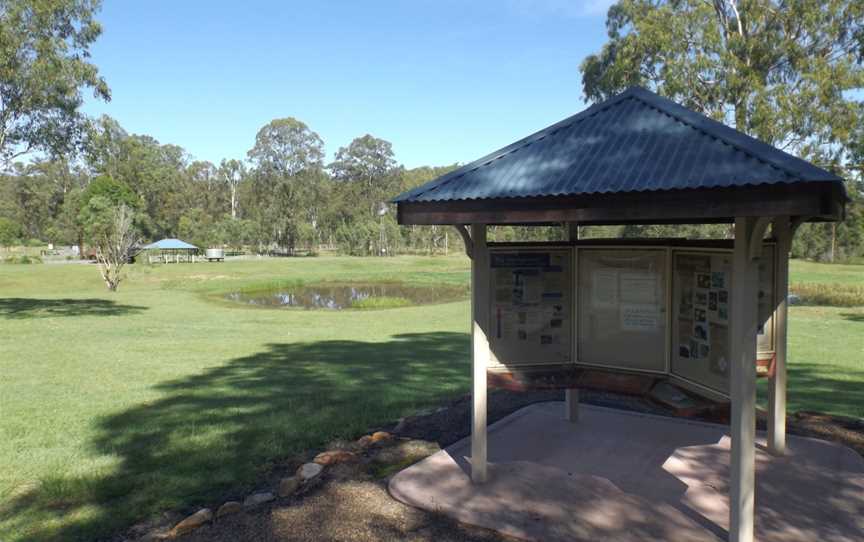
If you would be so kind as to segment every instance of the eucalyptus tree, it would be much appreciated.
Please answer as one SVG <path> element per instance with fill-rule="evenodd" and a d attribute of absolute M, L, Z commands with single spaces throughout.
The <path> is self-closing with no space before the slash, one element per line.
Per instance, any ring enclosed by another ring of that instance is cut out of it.
<path fill-rule="evenodd" d="M 350 145 L 338 149 L 334 160 L 328 167 L 335 184 L 334 189 L 342 203 L 338 236 L 343 246 L 353 253 L 370 253 L 385 254 L 392 253 L 393 245 L 401 241 L 401 236 L 388 202 L 399 189 L 403 169 L 396 162 L 390 142 L 366 134 L 351 141 Z"/>
<path fill-rule="evenodd" d="M 298 243 L 303 242 L 313 246 L 316 242 L 321 201 L 318 194 L 325 179 L 323 167 L 324 152 L 322 139 L 303 122 L 290 117 L 273 120 L 258 131 L 254 146 L 247 153 L 253 168 L 252 175 L 257 207 L 257 219 L 262 228 L 269 230 L 268 241 L 273 242 L 293 253 Z"/>
<path fill-rule="evenodd" d="M 610 7 L 606 24 L 609 40 L 598 53 L 585 58 L 581 66 L 584 93 L 589 100 L 601 100 L 631 85 L 644 85 L 693 109 L 734 125 L 737 129 L 772 144 L 825 163 L 841 163 L 862 113 L 853 91 L 864 89 L 864 4 L 858 0 L 620 0 Z"/>
<path fill-rule="evenodd" d="M 223 159 L 220 163 L 218 170 L 218 178 L 221 183 L 228 186 L 230 193 L 230 214 L 232 219 L 238 219 L 238 214 L 239 203 L 238 196 L 238 189 L 240 185 L 246 178 L 248 174 L 244 163 L 235 159 Z"/>
<path fill-rule="evenodd" d="M 57 156 L 65 156 L 74 150 L 80 142 L 86 122 L 79 109 L 83 102 L 83 92 L 89 90 L 97 99 L 110 100 L 110 89 L 90 60 L 90 47 L 101 33 L 101 27 L 94 17 L 100 6 L 99 0 L 3 0 L 0 4 L 0 163 L 5 169 L 18 157 L 38 150 Z"/>

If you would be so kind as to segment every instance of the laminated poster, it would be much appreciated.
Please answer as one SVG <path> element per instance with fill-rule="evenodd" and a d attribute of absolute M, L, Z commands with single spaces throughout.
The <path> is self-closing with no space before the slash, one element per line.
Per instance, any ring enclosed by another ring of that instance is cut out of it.
<path fill-rule="evenodd" d="M 654 332 L 658 330 L 661 324 L 659 311 L 655 304 L 622 304 L 620 312 L 620 325 L 621 329 L 626 331 L 649 332 Z"/>
<path fill-rule="evenodd" d="M 569 321 L 570 303 L 568 257 L 567 252 L 557 251 L 493 252 L 490 257 L 494 294 L 491 314 L 493 327 L 491 336 L 494 356 L 502 363 L 522 361 L 542 362 L 570 358 L 571 327 Z"/>
<path fill-rule="evenodd" d="M 658 299 L 658 274 L 648 271 L 629 271 L 620 273 L 620 297 L 622 303 L 651 304 L 655 304 Z"/>

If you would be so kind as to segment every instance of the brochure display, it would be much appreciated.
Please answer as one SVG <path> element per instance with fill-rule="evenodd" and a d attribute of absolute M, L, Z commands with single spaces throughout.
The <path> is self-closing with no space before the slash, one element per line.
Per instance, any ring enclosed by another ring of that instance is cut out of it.
<path fill-rule="evenodd" d="M 590 249 L 579 249 L 578 264 L 578 280 L 577 357 L 580 364 L 607 366 L 615 368 L 661 372 L 666 371 L 667 314 L 667 301 L 666 288 L 667 280 L 666 249 L 652 250 L 640 250 L 616 248 Z"/>
<path fill-rule="evenodd" d="M 572 305 L 573 278 L 572 251 L 569 247 L 534 249 L 490 249 L 490 307 L 488 335 L 491 353 L 491 365 L 527 365 L 560 364 L 572 362 L 572 338 L 573 334 Z"/>

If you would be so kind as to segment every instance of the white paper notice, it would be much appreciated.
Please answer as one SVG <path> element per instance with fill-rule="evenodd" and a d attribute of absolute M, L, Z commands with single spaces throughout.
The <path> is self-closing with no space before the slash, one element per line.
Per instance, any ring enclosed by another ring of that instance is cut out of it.
<path fill-rule="evenodd" d="M 592 299 L 594 307 L 613 307 L 617 305 L 618 301 L 618 272 L 614 270 L 597 270 L 593 272 L 592 281 Z"/>
<path fill-rule="evenodd" d="M 638 331 L 655 332 L 660 326 L 660 314 L 656 305 L 652 304 L 622 304 L 620 313 L 621 325 L 621 329 L 627 331 Z"/>
<path fill-rule="evenodd" d="M 621 272 L 620 285 L 621 290 L 620 294 L 621 302 L 637 304 L 652 304 L 657 302 L 658 298 L 658 277 L 656 273 L 650 272 Z"/>

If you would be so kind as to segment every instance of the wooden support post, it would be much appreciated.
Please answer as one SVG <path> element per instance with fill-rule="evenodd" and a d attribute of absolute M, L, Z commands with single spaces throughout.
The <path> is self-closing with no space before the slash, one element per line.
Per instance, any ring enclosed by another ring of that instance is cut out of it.
<path fill-rule="evenodd" d="M 774 220 L 772 228 L 776 243 L 776 281 L 774 319 L 774 339 L 775 357 L 773 370 L 769 382 L 769 399 L 768 436 L 767 441 L 769 452 L 773 455 L 784 455 L 786 446 L 786 402 L 787 380 L 787 332 L 789 261 L 793 232 L 789 217 L 779 217 Z"/>
<path fill-rule="evenodd" d="M 579 415 L 579 391 L 576 387 L 565 389 L 565 418 L 567 421 L 574 422 L 578 421 Z M 569 240 L 572 242 L 579 241 L 578 223 L 567 223 Z"/>
<path fill-rule="evenodd" d="M 478 484 L 487 481 L 487 366 L 490 353 L 488 339 L 486 333 L 489 302 L 488 294 L 489 286 L 488 270 L 489 266 L 485 224 L 472 224 L 471 229 L 472 259 L 472 329 L 473 407 L 471 445 L 471 481 Z"/>
<path fill-rule="evenodd" d="M 730 469 L 731 486 L 730 493 L 730 522 L 729 541 L 734 542 L 752 542 L 754 530 L 755 464 L 756 341 L 757 331 L 758 265 L 754 257 L 754 243 L 761 244 L 766 222 L 760 219 L 738 217 L 735 222 L 735 228 L 730 325 L 731 462 Z"/>

